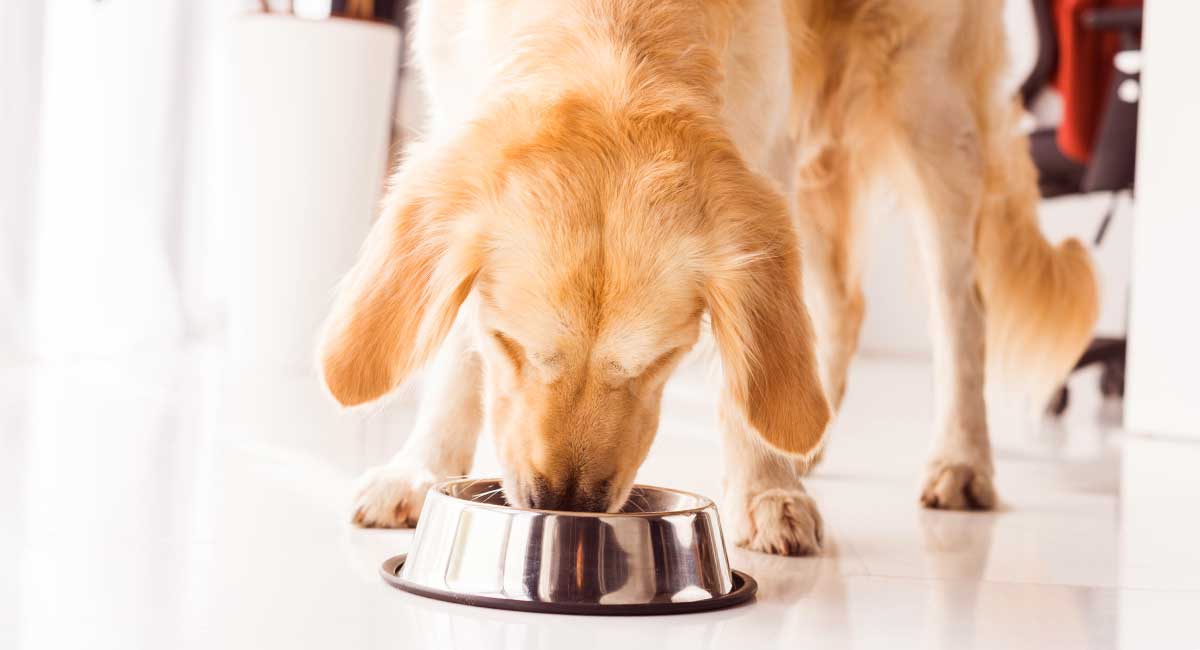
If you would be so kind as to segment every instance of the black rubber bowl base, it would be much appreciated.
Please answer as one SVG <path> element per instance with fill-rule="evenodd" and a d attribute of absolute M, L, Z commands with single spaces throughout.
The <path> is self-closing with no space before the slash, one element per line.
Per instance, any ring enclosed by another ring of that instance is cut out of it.
<path fill-rule="evenodd" d="M 425 597 L 464 605 L 525 612 L 582 615 L 620 615 L 625 616 L 648 615 L 666 615 L 699 612 L 726 608 L 752 601 L 757 590 L 757 583 L 752 577 L 742 571 L 732 570 L 733 589 L 727 594 L 704 600 L 680 602 L 608 605 L 584 603 L 554 603 L 517 600 L 468 594 L 463 594 L 428 588 L 410 583 L 397 576 L 407 556 L 399 555 L 385 561 L 380 568 L 381 578 L 391 586 L 406 592 Z"/>

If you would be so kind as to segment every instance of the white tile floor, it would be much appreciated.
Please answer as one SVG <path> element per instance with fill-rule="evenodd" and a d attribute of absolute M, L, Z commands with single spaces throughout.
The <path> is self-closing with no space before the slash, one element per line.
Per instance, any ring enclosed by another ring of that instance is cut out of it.
<path fill-rule="evenodd" d="M 928 512 L 916 506 L 916 487 L 930 420 L 929 369 L 920 362 L 869 360 L 858 362 L 826 462 L 808 484 L 824 512 L 832 544 L 821 558 L 792 559 L 735 551 L 732 562 L 761 581 L 759 601 L 730 611 L 674 617 L 595 619 L 492 611 L 423 600 L 388 588 L 375 573 L 382 559 L 406 550 L 411 532 L 356 530 L 347 524 L 348 489 L 357 470 L 384 459 L 411 421 L 410 399 L 365 422 L 332 412 L 309 380 L 229 372 L 202 351 L 135 364 L 88 362 L 0 372 L 0 648 L 552 648 L 556 649 L 853 648 L 1200 648 L 1200 445 L 1124 435 L 1112 404 L 1100 405 L 1092 375 L 1076 380 L 1072 410 L 1062 426 L 1038 433 L 997 432 L 997 480 L 1005 506 L 995 514 Z M 697 372 L 690 370 L 669 388 L 660 437 L 640 479 L 717 495 L 719 466 L 710 407 Z M 476 468 L 485 474 L 496 465 L 485 447 Z"/>

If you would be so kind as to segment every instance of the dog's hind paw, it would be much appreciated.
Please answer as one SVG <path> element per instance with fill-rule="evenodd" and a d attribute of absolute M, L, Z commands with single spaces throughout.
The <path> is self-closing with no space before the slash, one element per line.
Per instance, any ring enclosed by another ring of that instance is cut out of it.
<path fill-rule="evenodd" d="M 925 507 L 936 509 L 959 510 L 989 510 L 995 507 L 998 499 L 991 479 L 990 468 L 977 467 L 968 463 L 936 460 L 930 463 L 922 489 L 920 500 Z"/>
<path fill-rule="evenodd" d="M 732 514 L 735 544 L 750 550 L 781 555 L 814 555 L 820 551 L 823 533 L 823 522 L 812 498 L 804 491 L 777 488 L 764 491 L 750 497 L 743 503 L 737 504 Z"/>

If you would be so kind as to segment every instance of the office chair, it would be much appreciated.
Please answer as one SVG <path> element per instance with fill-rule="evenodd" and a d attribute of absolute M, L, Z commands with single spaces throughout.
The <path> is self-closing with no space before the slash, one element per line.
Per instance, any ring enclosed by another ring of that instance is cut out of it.
<path fill-rule="evenodd" d="M 1113 198 L 1095 236 L 1094 244 L 1098 246 L 1103 239 L 1114 213 L 1117 198 L 1124 192 L 1133 192 L 1135 172 L 1142 16 L 1142 7 L 1104 7 L 1084 10 L 1079 16 L 1081 29 L 1118 34 L 1120 44 L 1108 90 L 1104 98 L 1090 156 L 1083 163 L 1062 151 L 1058 128 L 1039 129 L 1030 135 L 1031 154 L 1038 171 L 1040 192 L 1044 198 L 1092 192 L 1111 192 Z M 1059 68 L 1058 27 L 1054 21 L 1052 0 L 1032 0 L 1040 50 L 1033 70 L 1019 92 L 1028 109 L 1038 94 L 1054 77 Z M 1123 397 L 1126 345 L 1125 338 L 1096 338 L 1078 361 L 1074 371 L 1097 363 L 1103 367 L 1100 383 L 1101 393 L 1107 397 Z M 1061 415 L 1069 405 L 1069 392 L 1064 383 L 1046 409 L 1054 415 Z"/>

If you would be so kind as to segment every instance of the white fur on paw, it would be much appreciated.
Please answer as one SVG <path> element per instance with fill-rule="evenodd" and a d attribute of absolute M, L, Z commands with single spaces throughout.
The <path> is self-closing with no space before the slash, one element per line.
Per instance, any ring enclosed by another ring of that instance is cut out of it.
<path fill-rule="evenodd" d="M 369 469 L 360 479 L 354 505 L 353 523 L 362 527 L 396 528 L 415 527 L 427 490 L 437 479 L 432 472 L 400 466 L 385 465 Z"/>
<path fill-rule="evenodd" d="M 813 555 L 820 551 L 823 533 L 823 523 L 813 499 L 803 491 L 775 488 L 754 495 L 746 502 L 735 507 L 733 516 L 741 521 L 734 521 L 734 543 L 750 550 L 781 555 Z"/>
<path fill-rule="evenodd" d="M 798 458 L 793 461 L 794 466 L 798 475 L 802 477 L 807 475 L 822 461 L 826 447 L 822 446 L 809 460 Z"/>
<path fill-rule="evenodd" d="M 921 503 L 928 508 L 954 510 L 988 510 L 995 507 L 997 500 L 991 477 L 991 471 L 989 467 L 970 463 L 936 460 L 930 463 L 921 493 Z"/>

